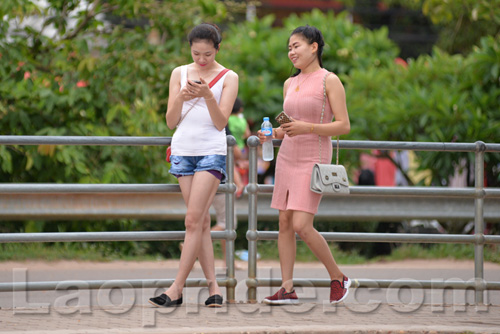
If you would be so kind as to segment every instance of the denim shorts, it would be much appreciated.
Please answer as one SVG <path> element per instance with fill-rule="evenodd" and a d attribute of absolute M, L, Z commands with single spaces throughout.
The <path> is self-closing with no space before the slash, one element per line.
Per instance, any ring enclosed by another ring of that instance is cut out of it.
<path fill-rule="evenodd" d="M 171 167 L 169 172 L 177 177 L 181 176 L 185 176 L 194 175 L 195 172 L 206 171 L 216 171 L 222 174 L 223 176 L 221 183 L 227 179 L 226 166 L 226 156 L 224 155 L 191 156 L 179 156 L 171 155 Z"/>

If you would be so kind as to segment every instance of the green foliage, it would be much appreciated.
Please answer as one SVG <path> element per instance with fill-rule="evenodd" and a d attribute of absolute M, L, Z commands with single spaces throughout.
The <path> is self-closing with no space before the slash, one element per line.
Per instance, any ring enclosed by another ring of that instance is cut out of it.
<path fill-rule="evenodd" d="M 497 111 L 500 104 L 500 84 L 499 80 L 500 46 L 499 38 L 488 37 L 481 40 L 481 47 L 477 47 L 469 56 L 449 55 L 436 48 L 431 56 L 422 56 L 415 60 L 410 61 L 407 68 L 396 64 L 379 69 L 355 70 L 346 79 L 348 106 L 352 119 L 352 131 L 350 135 L 359 139 L 378 140 L 440 142 L 473 142 L 479 140 L 486 142 L 498 142 L 498 128 L 500 124 L 500 116 Z M 428 169 L 432 171 L 434 183 L 438 185 L 443 183 L 462 159 L 470 159 L 469 155 L 464 153 L 419 152 L 421 169 Z M 487 154 L 486 158 L 490 166 L 495 166 L 500 160 L 498 154 Z"/>
<path fill-rule="evenodd" d="M 453 53 L 469 53 L 474 45 L 478 44 L 481 38 L 490 35 L 494 36 L 500 34 L 500 0 L 456 0 L 452 1 L 442 0 L 383 0 L 387 5 L 407 7 L 418 10 L 422 10 L 423 14 L 430 18 L 433 23 L 441 28 L 440 38 L 437 45 L 448 52 Z"/>
<path fill-rule="evenodd" d="M 8 19 L 2 22 L 0 40 L 0 73 L 3 79 L 0 85 L 0 125 L 2 134 L 16 135 L 139 136 L 171 136 L 173 131 L 168 130 L 164 121 L 170 73 L 174 67 L 187 61 L 184 39 L 188 28 L 208 17 L 219 20 L 227 15 L 226 7 L 220 2 L 212 0 L 158 2 L 154 0 L 135 1 L 131 0 L 89 1 L 85 9 L 77 11 L 81 4 L 79 0 L 67 1 L 51 0 L 46 8 L 38 7 L 29 1 L 1 2 L 0 15 Z M 131 183 L 174 182 L 164 162 L 164 148 L 158 147 L 133 148 L 127 147 L 21 146 L 1 146 L 0 151 L 1 162 L 0 180 L 11 182 L 36 182 Z M 22 25 L 27 15 L 38 14 L 42 28 L 38 29 Z M 114 24 L 105 24 L 97 18 L 105 14 Z M 55 32 L 52 37 L 44 33 L 50 28 Z"/>

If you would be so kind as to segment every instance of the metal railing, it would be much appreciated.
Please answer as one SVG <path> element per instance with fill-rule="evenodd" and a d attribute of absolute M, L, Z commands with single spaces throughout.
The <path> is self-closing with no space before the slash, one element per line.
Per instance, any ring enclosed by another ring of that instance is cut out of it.
<path fill-rule="evenodd" d="M 489 220 L 500 221 L 500 188 L 484 188 L 484 153 L 489 152 L 500 152 L 500 144 L 470 143 L 431 143 L 397 142 L 341 141 L 341 147 L 349 149 L 373 149 L 460 152 L 475 152 L 475 188 L 415 187 L 351 187 L 351 195 L 339 197 L 324 196 L 316 218 L 326 220 L 371 220 L 375 217 L 392 220 L 406 218 L 428 218 L 474 219 L 475 235 L 455 235 L 356 233 L 321 233 L 329 241 L 375 242 L 467 243 L 475 245 L 474 282 L 444 282 L 443 287 L 466 289 L 473 288 L 476 292 L 475 297 L 476 303 L 483 303 L 483 291 L 488 290 L 500 290 L 500 282 L 484 282 L 484 244 L 500 244 L 500 236 L 484 235 L 484 225 L 485 211 Z M 280 279 L 257 278 L 257 240 L 277 240 L 278 231 L 257 231 L 257 219 L 277 219 L 277 212 L 269 208 L 268 198 L 274 186 L 257 184 L 257 154 L 258 138 L 253 136 L 247 141 L 250 148 L 250 162 L 247 215 L 249 224 L 247 234 L 249 255 L 247 284 L 249 301 L 255 301 L 257 286 L 280 286 Z M 64 194 L 92 196 L 141 195 L 180 195 L 180 186 L 172 184 L 7 184 L 0 184 L 0 195 L 17 196 L 22 200 L 27 200 L 25 196 L 37 195 L 46 196 Z M 106 241 L 183 240 L 184 232 L 173 231 L 157 232 L 147 231 L 143 232 L 20 233 L 0 234 L 0 243 L 13 242 L 60 242 Z M 44 136 L 0 136 L 0 145 L 52 145 L 143 146 L 168 146 L 171 141 L 171 137 L 66 137 Z M 228 268 L 226 277 L 218 280 L 219 285 L 227 287 L 227 301 L 234 301 L 236 284 L 234 262 L 234 241 L 237 235 L 234 229 L 235 191 L 233 168 L 227 168 L 228 182 L 220 186 L 218 191 L 226 194 L 226 231 L 212 232 L 212 239 L 227 240 L 226 257 Z M 0 283 L 0 291 L 35 290 L 50 290 L 72 282 L 29 282 L 21 284 Z M 378 210 L 374 216 L 373 210 L 357 204 L 359 199 L 368 201 L 381 200 L 378 205 L 388 200 L 396 201 L 410 199 L 406 205 L 414 212 L 391 212 L 390 205 Z M 183 209 L 171 209 L 151 215 L 147 213 L 138 214 L 130 211 L 119 212 L 118 217 L 165 219 L 170 215 L 177 219 L 186 213 Z M 139 280 L 123 281 L 124 287 L 141 288 L 169 286 L 174 280 Z M 428 197 L 443 200 L 443 204 L 455 203 L 453 210 L 441 212 L 435 209 L 425 213 L 420 209 L 432 204 Z M 397 284 L 419 288 L 440 288 L 440 283 L 429 281 L 405 281 L 398 280 Z M 329 280 L 296 278 L 294 284 L 329 287 Z M 13 219 L 20 219 L 23 215 L 38 214 L 24 209 L 22 213 L 0 211 L 0 219 Z M 236 144 L 233 136 L 228 136 L 227 166 L 234 166 L 233 152 L 230 148 Z M 354 287 L 373 287 L 374 280 L 354 280 Z M 193 279 L 186 282 L 187 287 L 206 286 L 206 280 Z M 90 289 L 97 289 L 103 286 L 104 281 L 88 281 L 84 284 Z M 390 280 L 376 280 L 379 287 L 389 287 L 395 282 Z M 474 199 L 474 206 L 469 207 L 462 204 L 462 199 Z M 92 215 L 89 220 L 107 215 L 103 212 Z M 465 207 L 465 211 L 455 212 L 456 207 Z M 244 209 L 240 200 L 238 214 Z M 66 217 L 64 212 L 58 212 L 59 217 Z M 339 210 L 346 205 L 350 205 L 347 210 Z M 90 213 L 84 210 L 78 214 L 82 215 Z M 274 145 L 279 146 L 281 142 L 274 140 Z M 331 215 L 335 213 L 342 213 L 336 217 Z M 258 197 L 258 193 L 267 195 Z M 358 208 L 354 214 L 352 208 Z"/>
<path fill-rule="evenodd" d="M 475 292 L 475 303 L 480 304 L 484 303 L 484 290 L 500 290 L 500 282 L 485 282 L 484 277 L 484 244 L 500 244 L 500 236 L 484 235 L 484 198 L 500 199 L 500 188 L 484 188 L 484 153 L 489 152 L 500 152 L 500 144 L 486 144 L 480 141 L 473 143 L 441 143 L 407 142 L 359 141 L 340 141 L 340 147 L 346 149 L 410 150 L 419 151 L 466 152 L 475 152 L 475 188 L 415 187 L 377 187 L 355 186 L 351 187 L 351 195 L 341 196 L 335 196 L 339 198 L 360 195 L 375 196 L 379 195 L 417 198 L 435 196 L 474 198 L 474 235 L 448 235 L 385 233 L 320 233 L 329 241 L 370 242 L 448 243 L 461 243 L 474 244 L 474 282 L 455 282 L 451 287 L 448 283 L 442 286 L 463 289 L 473 288 Z M 274 186 L 257 184 L 257 148 L 260 142 L 256 136 L 248 138 L 249 152 L 249 183 L 246 188 L 249 195 L 248 230 L 247 234 L 249 255 L 247 284 L 249 301 L 256 302 L 257 287 L 268 286 L 281 286 L 281 279 L 263 278 L 257 277 L 257 240 L 276 240 L 278 236 L 278 231 L 261 231 L 257 230 L 258 206 L 258 193 L 272 193 Z M 373 287 L 373 282 L 382 288 L 391 286 L 395 281 L 391 280 L 370 280 L 358 279 L 353 282 L 353 287 Z M 296 278 L 293 285 L 304 286 L 329 287 L 331 281 L 324 279 L 310 279 Z M 402 282 L 398 279 L 398 283 L 411 288 L 438 288 L 435 281 L 412 281 Z M 500 205 L 496 205 L 494 216 L 499 216 Z M 281 144 L 281 140 L 273 140 L 274 147 Z M 361 212 L 364 207 L 358 207 Z"/>
<path fill-rule="evenodd" d="M 0 234 L 0 243 L 27 242 L 68 242 L 103 241 L 152 241 L 183 240 L 185 235 L 184 231 L 166 231 L 162 232 L 146 231 L 144 232 L 68 232 L 46 233 L 6 233 Z M 113 193 L 180 193 L 180 187 L 175 184 L 7 184 L 0 184 L 0 193 L 8 194 L 31 193 L 88 193 L 92 194 Z M 0 136 L 0 145 L 85 145 L 108 146 L 168 146 L 171 142 L 172 137 L 90 137 L 68 136 L 64 137 L 54 136 Z M 226 194 L 226 231 L 211 231 L 212 239 L 226 240 L 226 254 L 227 272 L 226 277 L 216 279 L 219 285 L 226 287 L 227 300 L 232 303 L 235 299 L 235 289 L 237 282 L 235 278 L 234 255 L 234 242 L 236 238 L 236 233 L 234 227 L 234 194 L 236 190 L 234 183 L 234 168 L 227 168 L 228 179 L 226 183 L 219 186 L 218 191 Z M 54 290 L 60 287 L 61 282 L 55 281 L 50 282 L 0 283 L 0 291 L 35 290 Z M 173 280 L 135 280 L 123 281 L 124 287 L 135 288 L 163 287 L 172 285 Z M 227 136 L 227 166 L 234 166 L 233 146 L 237 143 L 233 136 Z M 187 287 L 197 286 L 202 287 L 208 286 L 206 280 L 198 279 L 189 279 L 185 282 Z M 105 281 L 85 281 L 84 284 L 90 289 L 100 289 Z M 71 284 L 71 282 L 64 282 L 64 284 Z"/>

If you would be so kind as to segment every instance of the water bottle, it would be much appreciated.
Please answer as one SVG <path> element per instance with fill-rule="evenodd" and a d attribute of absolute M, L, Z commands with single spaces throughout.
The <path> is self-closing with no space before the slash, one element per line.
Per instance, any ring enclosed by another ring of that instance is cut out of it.
<path fill-rule="evenodd" d="M 262 157 L 264 161 L 269 161 L 273 160 L 274 156 L 274 150 L 272 142 L 272 135 L 273 131 L 271 122 L 269 121 L 269 117 L 264 117 L 263 120 L 263 124 L 262 122 L 261 129 L 262 133 L 266 136 L 266 140 L 262 145 Z"/>

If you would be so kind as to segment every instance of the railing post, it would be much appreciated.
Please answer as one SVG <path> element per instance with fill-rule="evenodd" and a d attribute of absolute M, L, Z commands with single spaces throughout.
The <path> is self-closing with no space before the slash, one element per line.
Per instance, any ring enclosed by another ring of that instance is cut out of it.
<path fill-rule="evenodd" d="M 226 183 L 229 187 L 227 192 L 225 194 L 225 203 L 226 227 L 225 232 L 226 250 L 227 280 L 226 290 L 227 298 L 228 303 L 235 303 L 235 287 L 236 287 L 234 254 L 235 252 L 235 239 L 236 237 L 234 229 L 234 209 L 236 187 L 234 183 L 234 146 L 236 142 L 235 138 L 229 134 L 227 137 L 227 153 L 226 170 L 228 178 Z"/>
<path fill-rule="evenodd" d="M 248 242 L 248 276 L 247 280 L 248 294 L 247 296 L 248 302 L 256 302 L 257 288 L 258 284 L 256 276 L 257 268 L 257 241 L 258 237 L 257 230 L 257 198 L 258 194 L 257 175 L 257 148 L 260 144 L 258 137 L 252 135 L 247 141 L 249 148 L 249 180 L 247 188 L 248 196 L 248 230 L 246 235 Z"/>
<path fill-rule="evenodd" d="M 474 247 L 475 289 L 475 300 L 476 304 L 484 304 L 484 246 L 485 242 L 484 233 L 484 198 L 485 194 L 484 189 L 484 156 L 486 148 L 485 143 L 481 141 L 476 141 L 475 160 L 475 189 L 476 193 L 475 202 L 475 228 L 474 232 L 476 241 Z"/>

